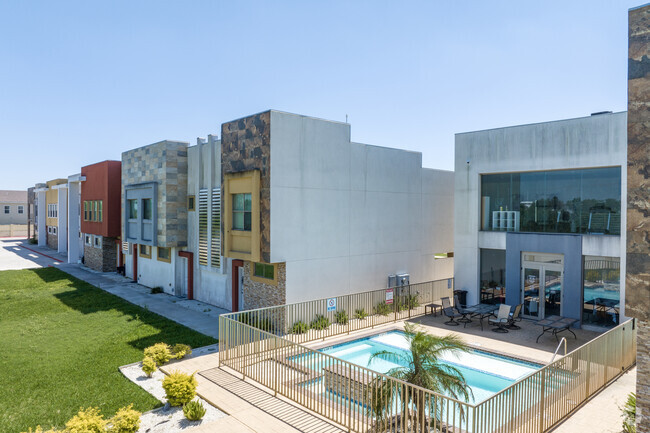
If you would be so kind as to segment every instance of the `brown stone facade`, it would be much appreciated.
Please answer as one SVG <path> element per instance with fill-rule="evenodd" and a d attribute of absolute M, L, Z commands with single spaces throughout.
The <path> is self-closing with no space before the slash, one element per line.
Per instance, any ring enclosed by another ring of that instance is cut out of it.
<path fill-rule="evenodd" d="M 270 111 L 268 111 L 241 119 L 222 124 L 222 143 L 221 147 L 222 187 L 223 189 L 223 175 L 229 173 L 236 173 L 254 170 L 260 170 L 260 215 L 261 255 L 263 262 L 270 263 L 270 130 Z M 222 227 L 222 237 L 224 235 Z"/>
<path fill-rule="evenodd" d="M 242 292 L 243 296 L 244 310 L 248 310 L 273 306 L 282 305 L 286 303 L 286 263 L 280 263 L 276 265 L 276 270 L 277 274 L 276 279 L 277 284 L 269 283 L 264 283 L 251 279 L 253 263 L 246 260 L 244 263 L 243 288 Z"/>
<path fill-rule="evenodd" d="M 149 182 L 157 182 L 157 241 L 156 245 L 163 247 L 187 247 L 188 214 L 187 207 L 188 157 L 187 149 L 188 143 L 166 140 L 122 153 L 122 219 L 124 214 L 125 202 L 125 186 L 134 185 Z M 122 236 L 126 240 L 124 225 L 122 221 Z"/>
<path fill-rule="evenodd" d="M 50 234 L 52 233 L 47 233 L 46 236 L 47 242 L 47 246 L 52 249 L 57 250 L 58 250 L 58 235 Z"/>
<path fill-rule="evenodd" d="M 626 315 L 637 318 L 637 432 L 650 432 L 650 5 L 629 10 L 628 108 L 628 122 L 627 221 L 626 288 Z"/>
<path fill-rule="evenodd" d="M 116 270 L 117 264 L 117 242 L 116 238 L 102 237 L 101 248 L 87 245 L 84 245 L 84 264 L 90 268 L 102 272 L 111 272 Z"/>

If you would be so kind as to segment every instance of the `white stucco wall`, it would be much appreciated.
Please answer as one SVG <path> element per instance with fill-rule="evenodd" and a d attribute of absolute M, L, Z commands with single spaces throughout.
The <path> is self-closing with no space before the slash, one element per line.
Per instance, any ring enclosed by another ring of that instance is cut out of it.
<path fill-rule="evenodd" d="M 505 249 L 505 233 L 479 232 L 480 198 L 480 174 L 493 173 L 621 166 L 621 200 L 621 236 L 583 236 L 583 253 L 607 256 L 620 256 L 625 250 L 626 204 L 626 165 L 627 157 L 626 112 L 549 122 L 457 134 L 455 146 L 455 163 L 454 212 L 456 223 L 454 227 L 454 242 L 456 287 L 469 290 L 468 302 L 476 303 L 479 280 L 479 248 Z M 625 255 L 621 259 L 621 276 L 625 273 Z M 624 278 L 621 278 L 621 299 L 624 299 Z"/>
<path fill-rule="evenodd" d="M 137 260 L 138 276 L 138 283 L 150 288 L 157 287 L 161 287 L 165 293 L 171 294 L 175 294 L 175 263 L 178 258 L 178 248 L 171 248 L 171 263 L 169 263 L 157 260 L 157 248 L 153 246 L 152 251 L 151 258 L 145 258 L 139 255 Z M 132 261 L 132 257 L 128 258 Z"/>
<path fill-rule="evenodd" d="M 421 153 L 350 142 L 350 125 L 279 112 L 271 111 L 271 262 L 287 262 L 287 303 L 386 287 L 388 274 L 410 273 L 411 283 L 448 277 L 451 273 L 450 259 L 434 262 L 433 253 L 453 251 L 452 217 L 453 173 L 434 170 L 423 170 Z M 444 235 L 437 236 L 437 231 L 447 231 Z M 448 203 L 431 203 L 438 199 Z"/>

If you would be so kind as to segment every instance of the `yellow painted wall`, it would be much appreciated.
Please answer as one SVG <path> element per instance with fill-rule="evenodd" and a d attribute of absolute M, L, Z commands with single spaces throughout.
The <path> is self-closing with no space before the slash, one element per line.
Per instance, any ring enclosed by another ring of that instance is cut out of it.
<path fill-rule="evenodd" d="M 47 218 L 47 205 L 52 204 L 58 204 L 58 190 L 52 188 L 53 186 L 67 183 L 67 179 L 57 179 L 46 182 L 48 189 L 46 193 L 46 206 L 44 210 L 46 214 L 46 226 L 58 226 L 58 218 Z"/>

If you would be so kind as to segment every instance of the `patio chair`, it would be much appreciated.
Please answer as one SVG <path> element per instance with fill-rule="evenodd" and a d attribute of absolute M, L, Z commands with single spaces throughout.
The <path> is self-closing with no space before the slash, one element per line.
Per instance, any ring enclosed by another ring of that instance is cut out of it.
<path fill-rule="evenodd" d="M 462 307 L 462 306 L 459 300 L 458 295 L 454 295 L 454 304 L 453 308 L 455 309 L 457 313 L 461 314 L 463 316 L 457 321 L 466 325 L 467 323 L 471 323 L 471 318 L 470 320 L 467 316 L 471 313 L 469 311 Z"/>
<path fill-rule="evenodd" d="M 496 325 L 497 327 L 492 329 L 493 332 L 503 333 L 507 333 L 509 332 L 505 327 L 509 322 L 510 313 L 511 307 L 505 304 L 501 304 L 499 308 L 498 314 L 496 318 L 489 318 L 488 320 L 489 324 Z"/>
<path fill-rule="evenodd" d="M 512 313 L 510 313 L 508 323 L 505 328 L 516 330 L 520 329 L 522 328 L 514 323 L 522 321 L 521 312 L 521 310 L 523 306 L 523 304 L 520 304 L 516 305 Z"/>
<path fill-rule="evenodd" d="M 448 297 L 441 298 L 442 304 L 443 315 L 449 318 L 450 320 L 444 323 L 450 326 L 458 326 L 459 324 L 455 319 L 459 317 L 463 317 L 464 315 L 455 311 L 451 305 L 450 301 Z"/>

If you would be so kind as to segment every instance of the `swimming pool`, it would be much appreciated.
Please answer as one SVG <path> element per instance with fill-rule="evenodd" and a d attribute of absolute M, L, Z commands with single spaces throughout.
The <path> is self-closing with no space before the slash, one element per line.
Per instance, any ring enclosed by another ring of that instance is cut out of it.
<path fill-rule="evenodd" d="M 484 400 L 515 382 L 521 378 L 539 369 L 542 365 L 523 361 L 478 350 L 457 355 L 447 354 L 443 357 L 442 361 L 459 369 L 464 376 L 467 383 L 472 390 L 474 399 L 467 402 L 474 404 Z M 400 351 L 404 353 L 408 352 L 408 344 L 405 335 L 402 331 L 393 331 L 321 349 L 320 352 L 381 373 L 386 373 L 400 365 L 377 358 L 368 364 L 372 354 L 385 350 L 396 352 Z M 314 358 L 310 356 L 302 356 L 294 361 L 312 369 L 319 370 L 326 366 L 323 361 L 324 357 Z"/>

